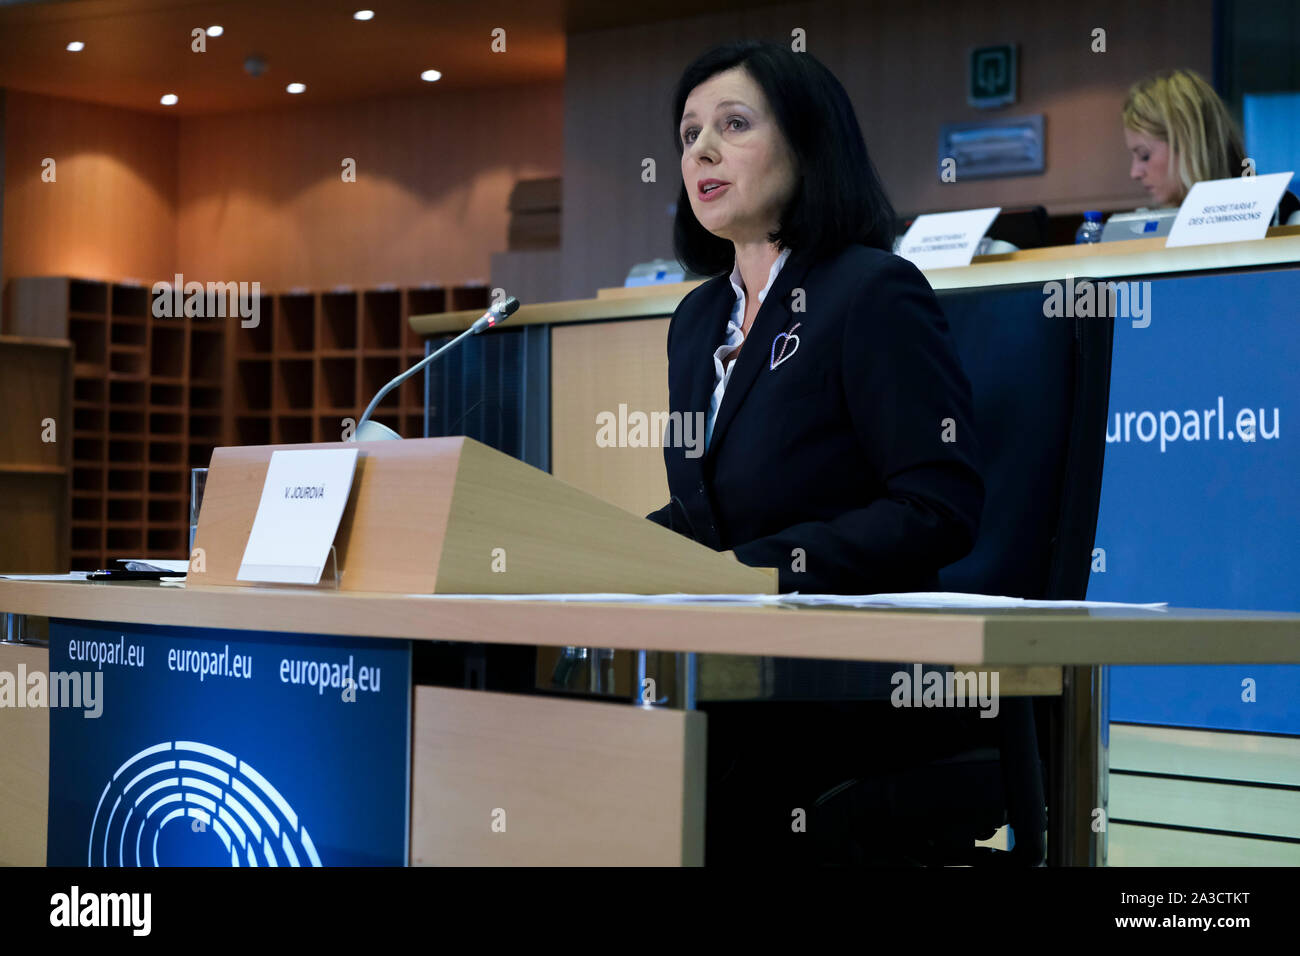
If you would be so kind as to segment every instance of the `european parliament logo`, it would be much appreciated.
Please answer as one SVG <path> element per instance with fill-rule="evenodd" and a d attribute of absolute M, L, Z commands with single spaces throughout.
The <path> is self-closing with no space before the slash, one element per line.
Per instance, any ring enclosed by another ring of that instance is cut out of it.
<path fill-rule="evenodd" d="M 102 714 L 92 721 L 70 708 L 50 709 L 50 777 L 46 859 L 50 866 L 139 867 L 194 866 L 246 867 L 402 866 L 409 858 L 411 699 L 411 642 L 368 638 L 54 620 L 50 622 L 50 669 L 91 666 L 102 683 Z M 134 648 L 133 653 L 89 653 L 88 648 Z M 347 688 L 329 678 L 336 674 L 357 675 Z"/>
<path fill-rule="evenodd" d="M 193 741 L 163 742 L 137 752 L 118 767 L 100 796 L 91 826 L 87 866 L 161 866 L 174 856 L 180 865 L 281 866 L 323 865 L 305 825 L 277 789 L 251 766 L 217 747 Z"/>

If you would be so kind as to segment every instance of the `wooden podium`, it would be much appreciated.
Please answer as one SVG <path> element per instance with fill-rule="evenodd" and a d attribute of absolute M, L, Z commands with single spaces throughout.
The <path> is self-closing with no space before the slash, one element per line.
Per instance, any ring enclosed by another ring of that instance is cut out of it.
<path fill-rule="evenodd" d="M 776 570 L 753 568 L 582 491 L 546 473 L 469 438 L 461 436 L 412 440 L 216 448 L 211 461 L 186 585 L 257 586 L 236 579 L 260 500 L 272 453 L 277 450 L 358 448 L 359 454 L 350 495 L 335 540 L 341 590 L 408 593 L 545 593 L 549 592 L 692 593 L 776 593 Z"/>

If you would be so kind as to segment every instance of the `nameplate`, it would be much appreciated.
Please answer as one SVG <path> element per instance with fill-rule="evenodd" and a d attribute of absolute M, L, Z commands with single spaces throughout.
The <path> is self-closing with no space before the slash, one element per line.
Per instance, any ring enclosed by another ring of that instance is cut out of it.
<path fill-rule="evenodd" d="M 1272 223 L 1274 212 L 1294 173 L 1286 172 L 1200 182 L 1194 184 L 1182 204 L 1167 239 L 1166 246 L 1171 247 L 1262 239 Z"/>
<path fill-rule="evenodd" d="M 239 581 L 271 583 L 315 584 L 319 582 L 349 496 L 357 459 L 358 449 L 319 449 L 307 450 L 273 451 L 261 497 L 237 577 Z"/>
<path fill-rule="evenodd" d="M 911 261 L 921 269 L 959 268 L 969 265 L 978 244 L 1000 212 L 1000 207 L 988 208 L 918 216 L 904 235 L 898 249 L 898 255 Z"/>

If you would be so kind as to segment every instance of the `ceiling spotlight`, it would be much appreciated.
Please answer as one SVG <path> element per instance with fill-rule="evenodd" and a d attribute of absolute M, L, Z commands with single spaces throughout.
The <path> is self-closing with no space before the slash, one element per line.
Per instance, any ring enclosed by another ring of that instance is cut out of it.
<path fill-rule="evenodd" d="M 305 84 L 299 82 L 295 82 L 287 85 L 286 89 L 289 94 L 299 94 L 305 91 Z"/>
<path fill-rule="evenodd" d="M 355 20 L 362 21 L 368 21 L 374 18 L 374 11 L 372 10 L 365 9 L 354 12 L 353 17 Z"/>
<path fill-rule="evenodd" d="M 210 37 L 220 37 L 224 32 L 224 27 L 217 25 L 206 28 L 206 34 Z"/>
<path fill-rule="evenodd" d="M 169 93 L 162 96 L 160 100 L 160 103 L 165 106 L 175 105 L 178 101 L 178 96 L 173 93 Z"/>
<path fill-rule="evenodd" d="M 421 79 L 427 82 L 434 82 L 439 80 L 442 75 L 439 71 L 431 69 L 430 70 L 426 70 L 421 73 Z"/>
<path fill-rule="evenodd" d="M 70 52 L 79 52 L 83 50 L 85 45 L 83 41 L 72 41 L 67 44 L 65 49 Z"/>

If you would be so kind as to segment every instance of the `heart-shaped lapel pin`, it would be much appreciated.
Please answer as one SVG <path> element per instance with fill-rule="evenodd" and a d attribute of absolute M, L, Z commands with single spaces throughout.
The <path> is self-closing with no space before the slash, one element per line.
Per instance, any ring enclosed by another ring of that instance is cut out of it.
<path fill-rule="evenodd" d="M 774 339 L 772 347 L 770 363 L 770 370 L 774 369 L 783 362 L 795 354 L 798 348 L 800 340 L 794 332 L 802 323 L 795 323 L 788 332 L 779 333 Z M 793 347 L 786 351 L 787 347 L 792 341 Z M 780 342 L 780 350 L 779 355 L 777 348 Z"/>

